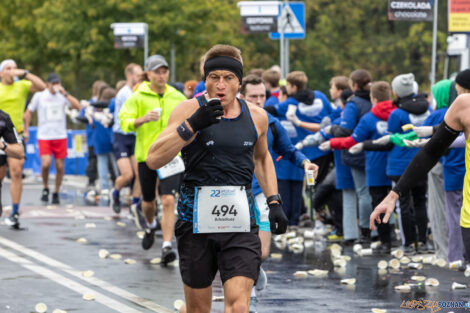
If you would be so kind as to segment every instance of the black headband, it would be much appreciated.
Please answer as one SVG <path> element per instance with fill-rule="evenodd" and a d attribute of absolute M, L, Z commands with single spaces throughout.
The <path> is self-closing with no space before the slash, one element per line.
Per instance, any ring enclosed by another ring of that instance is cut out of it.
<path fill-rule="evenodd" d="M 217 70 L 226 70 L 231 72 L 235 74 L 239 80 L 241 85 L 243 74 L 243 67 L 242 63 L 235 59 L 231 57 L 223 56 L 216 56 L 204 62 L 204 81 L 205 81 L 210 72 Z"/>

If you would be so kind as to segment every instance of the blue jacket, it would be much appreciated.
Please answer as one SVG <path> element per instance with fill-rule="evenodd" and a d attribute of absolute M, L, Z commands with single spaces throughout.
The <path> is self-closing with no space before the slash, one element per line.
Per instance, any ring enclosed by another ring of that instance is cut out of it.
<path fill-rule="evenodd" d="M 279 99 L 274 96 L 270 96 L 265 102 L 265 106 L 275 106 L 273 105 L 279 104 Z"/>
<path fill-rule="evenodd" d="M 408 124 L 412 124 L 415 126 L 422 126 L 426 118 L 430 115 L 429 108 L 425 99 L 421 99 L 421 96 L 413 96 L 412 98 L 404 99 L 400 99 L 397 109 L 392 112 L 388 120 L 388 131 L 390 134 L 399 133 L 407 133 L 402 130 L 402 126 Z M 386 171 L 388 176 L 401 176 L 419 149 L 417 148 L 411 148 L 396 146 L 394 146 L 388 155 L 387 167 Z M 418 102 L 413 101 L 418 98 Z"/>
<path fill-rule="evenodd" d="M 277 113 L 282 124 L 286 129 L 293 144 L 295 144 L 299 141 L 304 139 L 308 135 L 313 134 L 314 133 L 303 128 L 297 127 L 285 119 L 289 104 L 297 106 L 296 116 L 302 121 L 312 123 L 320 123 L 324 116 L 329 116 L 333 110 L 331 104 L 323 93 L 319 91 L 303 90 L 302 91 L 282 102 L 273 106 Z M 319 150 L 317 146 L 303 148 L 302 151 L 311 161 L 329 153 Z"/>
<path fill-rule="evenodd" d="M 360 119 L 363 115 L 370 111 L 372 104 L 368 99 L 368 92 L 364 91 L 357 91 L 353 97 L 347 102 L 345 106 L 341 116 L 341 120 L 339 126 L 352 132 L 354 130 Z M 345 165 L 351 166 L 357 168 L 364 168 L 365 164 L 365 153 L 351 154 L 346 150 L 343 151 L 341 151 L 342 156 L 342 160 Z"/>
<path fill-rule="evenodd" d="M 104 127 L 102 124 L 95 120 L 93 120 L 93 127 L 94 127 L 91 138 L 94 149 L 95 154 L 105 154 L 113 152 L 112 145 L 113 136 L 112 127 Z"/>
<path fill-rule="evenodd" d="M 292 168 L 296 175 L 301 176 L 302 181 L 304 176 L 304 171 L 302 167 L 302 162 L 308 158 L 293 146 L 286 131 L 282 126 L 278 119 L 277 119 L 267 112 L 269 126 L 267 136 L 268 148 L 276 168 L 276 174 L 278 179 L 284 179 L 285 174 L 291 174 L 289 173 L 285 173 L 285 170 L 288 170 L 287 167 L 280 166 L 279 162 L 285 162 L 291 166 L 294 165 Z M 262 191 L 254 174 L 252 184 L 252 188 L 254 196 L 259 195 Z M 272 127 L 276 128 L 276 137 L 273 136 Z M 282 158 L 278 163 L 276 160 L 280 154 Z M 293 175 L 286 175 L 291 176 Z"/>
<path fill-rule="evenodd" d="M 390 186 L 391 182 L 386 174 L 387 157 L 388 153 L 387 151 L 365 151 L 366 186 Z M 382 120 L 371 112 L 368 112 L 361 118 L 352 135 L 352 137 L 357 143 L 370 139 L 377 139 L 387 134 L 387 121 Z"/>
<path fill-rule="evenodd" d="M 194 90 L 194 95 L 195 95 L 206 90 L 205 83 L 204 81 L 200 81 L 195 87 Z"/>
<path fill-rule="evenodd" d="M 342 161 L 341 154 L 342 150 L 334 150 L 333 152 L 336 171 L 336 189 L 340 190 L 349 189 L 354 189 L 355 187 L 351 172 L 349 167 L 345 165 Z M 341 121 L 341 118 L 336 118 L 338 119 L 333 120 L 332 125 L 339 125 Z M 321 133 L 326 140 L 332 139 L 331 135 L 326 135 L 322 130 Z"/>
<path fill-rule="evenodd" d="M 444 191 L 456 191 L 463 190 L 463 185 L 465 173 L 465 148 L 453 148 L 448 150 L 448 152 L 440 159 L 443 165 L 444 187 Z M 444 117 L 448 109 L 449 108 L 442 108 L 438 109 L 430 114 L 423 124 L 423 126 L 433 126 L 438 125 L 444 121 Z"/>

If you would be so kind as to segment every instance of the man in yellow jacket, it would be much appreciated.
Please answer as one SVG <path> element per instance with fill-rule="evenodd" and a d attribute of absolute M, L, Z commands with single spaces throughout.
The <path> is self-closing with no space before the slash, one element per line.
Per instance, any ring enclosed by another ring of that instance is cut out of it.
<path fill-rule="evenodd" d="M 133 94 L 124 104 L 120 112 L 119 117 L 123 131 L 136 133 L 135 155 L 138 166 L 138 171 L 142 192 L 142 201 L 139 205 L 131 207 L 137 226 L 145 230 L 145 235 L 142 241 L 142 247 L 146 250 L 153 246 L 157 224 L 155 216 L 156 207 L 155 202 L 156 194 L 157 172 L 146 165 L 147 154 L 150 147 L 167 125 L 171 113 L 178 104 L 186 99 L 183 94 L 168 84 L 169 72 L 168 64 L 163 56 L 157 55 L 150 56 L 145 64 L 144 81 Z M 175 159 L 165 168 L 160 169 L 158 175 L 160 179 L 158 189 L 163 208 L 163 216 L 161 222 L 163 235 L 162 256 L 162 263 L 166 264 L 176 259 L 176 254 L 171 244 L 175 221 L 175 193 L 178 191 L 184 169 L 180 167 L 182 160 Z"/>

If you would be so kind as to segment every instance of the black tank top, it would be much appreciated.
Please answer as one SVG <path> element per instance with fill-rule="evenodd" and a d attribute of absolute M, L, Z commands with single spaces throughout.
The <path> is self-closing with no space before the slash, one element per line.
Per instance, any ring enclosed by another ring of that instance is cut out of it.
<path fill-rule="evenodd" d="M 253 151 L 258 135 L 247 105 L 245 101 L 237 98 L 241 105 L 241 112 L 238 117 L 231 119 L 222 117 L 220 122 L 199 131 L 194 141 L 182 149 L 182 155 L 185 166 L 184 183 L 188 185 L 203 186 L 248 186 L 252 180 L 254 169 Z M 204 96 L 197 97 L 200 106 L 205 105 L 207 102 Z"/>

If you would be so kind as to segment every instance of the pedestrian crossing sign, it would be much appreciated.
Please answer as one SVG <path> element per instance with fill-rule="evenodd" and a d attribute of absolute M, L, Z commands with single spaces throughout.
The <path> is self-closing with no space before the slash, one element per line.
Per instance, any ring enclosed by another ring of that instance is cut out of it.
<path fill-rule="evenodd" d="M 284 38 L 289 39 L 305 39 L 305 6 L 304 2 L 291 2 L 285 3 L 283 2 L 279 4 L 278 27 L 278 32 L 270 32 L 270 39 L 280 39 L 282 31 L 284 34 Z"/>

